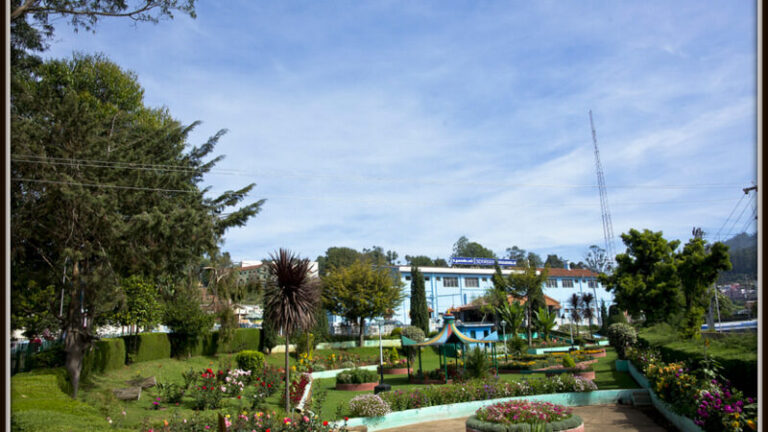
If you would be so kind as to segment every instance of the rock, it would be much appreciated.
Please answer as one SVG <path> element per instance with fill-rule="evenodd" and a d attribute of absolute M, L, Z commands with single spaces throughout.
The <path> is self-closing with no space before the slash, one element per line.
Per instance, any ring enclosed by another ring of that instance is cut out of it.
<path fill-rule="evenodd" d="M 126 401 L 131 400 L 139 400 L 141 393 L 142 388 L 139 386 L 136 387 L 133 387 L 113 390 L 113 394 L 114 393 L 117 399 Z"/>
<path fill-rule="evenodd" d="M 127 381 L 127 384 L 134 386 L 138 386 L 142 388 L 142 389 L 146 389 L 157 385 L 156 378 L 153 376 L 146 378 L 138 378 L 131 380 Z"/>

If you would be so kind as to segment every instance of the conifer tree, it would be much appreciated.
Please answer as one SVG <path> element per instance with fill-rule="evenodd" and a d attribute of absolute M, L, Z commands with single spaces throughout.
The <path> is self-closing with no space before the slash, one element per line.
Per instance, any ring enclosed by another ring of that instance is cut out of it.
<path fill-rule="evenodd" d="M 429 333 L 429 315 L 426 297 L 425 287 L 423 274 L 419 271 L 418 267 L 411 267 L 411 274 L 412 278 L 411 283 L 411 288 L 410 311 L 411 325 L 420 328 L 427 334 Z"/>

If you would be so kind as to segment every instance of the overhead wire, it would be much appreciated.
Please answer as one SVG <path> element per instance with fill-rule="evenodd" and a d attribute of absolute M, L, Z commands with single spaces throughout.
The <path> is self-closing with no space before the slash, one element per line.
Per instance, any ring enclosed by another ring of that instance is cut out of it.
<path fill-rule="evenodd" d="M 720 234 L 725 226 L 731 218 L 738 207 L 744 199 L 745 195 L 741 195 L 741 197 L 734 207 L 731 211 L 729 215 L 726 219 L 722 226 L 720 227 L 714 237 L 718 240 L 720 240 L 721 239 Z"/>
<path fill-rule="evenodd" d="M 267 176 L 274 177 L 300 177 L 316 179 L 333 179 L 344 181 L 422 184 L 457 184 L 465 186 L 529 187 L 534 188 L 598 188 L 597 184 L 553 184 L 517 183 L 498 181 L 446 180 L 399 177 L 394 178 L 367 176 L 359 176 L 350 174 L 340 175 L 330 175 L 321 173 L 278 171 L 272 171 L 264 170 L 260 173 L 230 169 L 212 168 L 206 173 L 247 177 Z M 85 159 L 48 157 L 32 155 L 13 155 L 11 161 L 21 163 L 38 163 L 56 165 L 83 166 L 89 167 L 152 171 L 195 172 L 199 168 L 190 168 L 177 165 L 138 163 Z M 705 184 L 662 184 L 612 185 L 611 188 L 624 189 L 711 189 L 732 188 L 735 184 L 717 183 Z"/>
<path fill-rule="evenodd" d="M 738 217 L 739 218 L 735 219 L 731 226 L 728 230 L 729 232 L 733 231 L 733 230 L 741 220 L 742 216 L 743 216 L 745 211 L 750 207 L 749 202 L 750 204 L 750 201 L 746 201 L 745 205 Z"/>

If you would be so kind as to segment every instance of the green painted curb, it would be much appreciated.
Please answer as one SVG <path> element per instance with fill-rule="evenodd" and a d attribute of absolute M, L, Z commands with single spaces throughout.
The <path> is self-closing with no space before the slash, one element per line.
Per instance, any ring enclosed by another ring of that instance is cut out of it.
<path fill-rule="evenodd" d="M 417 409 L 393 412 L 381 417 L 365 418 L 350 418 L 347 422 L 347 426 L 351 427 L 365 425 L 369 431 L 374 431 L 389 428 L 406 426 L 419 423 L 472 416 L 478 409 L 491 404 L 513 400 L 526 400 L 553 403 L 568 406 L 577 406 L 615 404 L 622 400 L 626 401 L 631 400 L 632 393 L 641 389 L 621 389 L 619 390 L 598 390 L 590 392 L 575 392 L 521 396 L 434 406 Z"/>

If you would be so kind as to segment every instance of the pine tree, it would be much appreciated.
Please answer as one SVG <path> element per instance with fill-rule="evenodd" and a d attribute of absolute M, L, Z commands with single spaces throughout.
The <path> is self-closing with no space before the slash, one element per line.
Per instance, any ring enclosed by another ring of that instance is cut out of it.
<path fill-rule="evenodd" d="M 427 304 L 423 274 L 415 266 L 411 268 L 411 274 L 412 278 L 411 283 L 411 298 L 410 309 L 411 325 L 421 328 L 426 334 L 429 333 L 429 314 Z"/>

